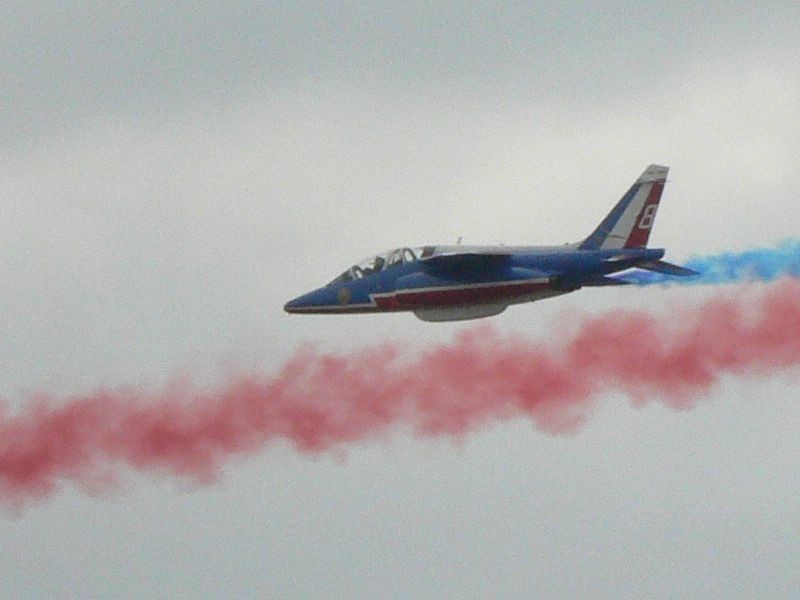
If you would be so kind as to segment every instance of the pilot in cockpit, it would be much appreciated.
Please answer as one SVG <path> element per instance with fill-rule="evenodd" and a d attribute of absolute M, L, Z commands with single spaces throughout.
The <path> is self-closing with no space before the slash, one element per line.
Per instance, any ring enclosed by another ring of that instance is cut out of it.
<path fill-rule="evenodd" d="M 364 276 L 379 272 L 381 271 L 385 263 L 385 259 L 381 256 L 377 256 L 374 260 L 372 266 L 364 268 L 363 273 Z"/>

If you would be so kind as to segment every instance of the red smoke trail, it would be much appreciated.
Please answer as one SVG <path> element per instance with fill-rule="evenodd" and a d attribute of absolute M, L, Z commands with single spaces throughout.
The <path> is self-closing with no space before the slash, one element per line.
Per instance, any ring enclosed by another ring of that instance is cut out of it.
<path fill-rule="evenodd" d="M 239 378 L 216 392 L 206 393 L 179 386 L 157 394 L 135 391 L 104 391 L 59 402 L 42 396 L 17 415 L 0 414 L 0 501 L 16 507 L 33 497 L 49 495 L 68 479 L 94 490 L 106 488 L 121 465 L 137 470 L 163 472 L 208 481 L 232 455 L 259 452 L 270 440 L 289 439 L 302 451 L 313 452 L 379 435 L 392 426 L 407 425 L 426 435 L 462 433 L 486 421 L 527 416 L 543 429 L 557 434 L 579 426 L 592 397 L 605 390 L 621 390 L 636 398 L 656 396 L 675 406 L 688 406 L 693 396 L 710 388 L 724 373 L 764 375 L 780 368 L 800 365 L 800 282 L 787 279 L 746 298 L 717 298 L 669 317 L 656 317 L 643 312 L 615 311 L 587 319 L 573 335 L 543 344 L 499 335 L 485 327 L 458 334 L 453 342 L 407 357 L 389 344 L 347 356 L 326 355 L 310 350 L 297 353 L 276 376 L 253 375 Z"/>

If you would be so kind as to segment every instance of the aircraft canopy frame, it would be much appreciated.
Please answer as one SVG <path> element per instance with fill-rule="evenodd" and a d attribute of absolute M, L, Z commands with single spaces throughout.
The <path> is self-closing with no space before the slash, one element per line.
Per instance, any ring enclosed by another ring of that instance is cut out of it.
<path fill-rule="evenodd" d="M 388 250 L 358 262 L 349 268 L 332 281 L 329 285 L 357 280 L 370 275 L 404 264 L 410 263 L 431 256 L 436 248 L 432 246 L 419 247 L 401 247 Z"/>

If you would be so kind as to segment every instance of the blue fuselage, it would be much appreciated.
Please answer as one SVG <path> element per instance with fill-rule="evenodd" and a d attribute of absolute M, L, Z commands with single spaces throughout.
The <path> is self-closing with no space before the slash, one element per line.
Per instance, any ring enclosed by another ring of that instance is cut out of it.
<path fill-rule="evenodd" d="M 621 280 L 605 277 L 609 274 L 659 260 L 665 254 L 663 249 L 636 248 L 632 249 L 582 250 L 573 246 L 551 247 L 427 247 L 418 255 L 410 249 L 404 249 L 406 260 L 399 259 L 388 265 L 382 261 L 373 268 L 350 270 L 329 284 L 292 300 L 284 306 L 289 313 L 325 313 L 332 314 L 414 310 L 420 316 L 432 311 L 462 311 L 453 313 L 467 315 L 454 318 L 470 318 L 498 313 L 508 305 L 567 293 L 585 286 L 619 285 Z"/>

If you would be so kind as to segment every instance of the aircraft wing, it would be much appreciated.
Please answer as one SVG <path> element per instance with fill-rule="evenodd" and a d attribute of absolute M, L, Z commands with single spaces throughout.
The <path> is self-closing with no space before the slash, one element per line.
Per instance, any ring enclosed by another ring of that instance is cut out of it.
<path fill-rule="evenodd" d="M 474 272 L 488 270 L 502 267 L 510 263 L 512 254 L 508 253 L 487 253 L 463 252 L 457 253 L 437 254 L 420 259 L 423 264 L 439 270 L 465 272 Z"/>

